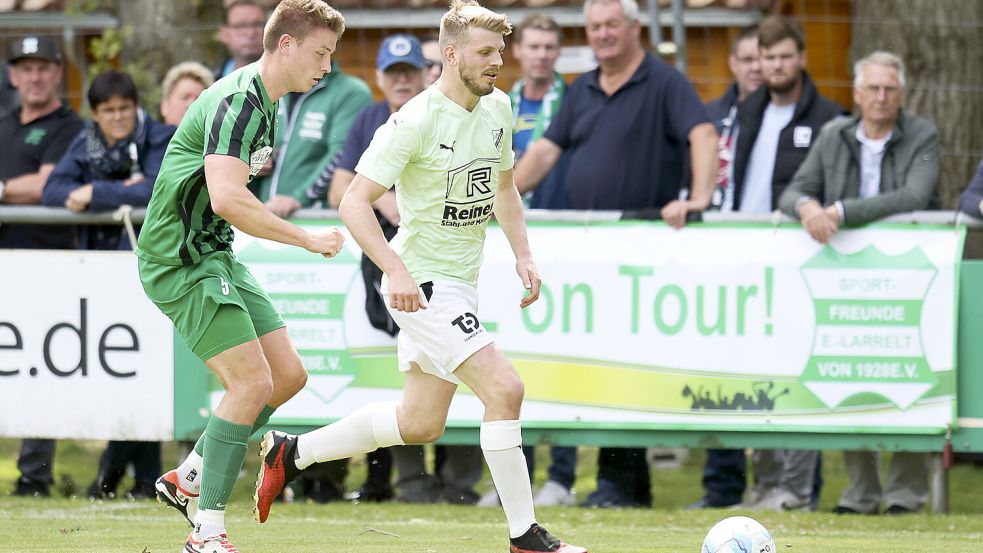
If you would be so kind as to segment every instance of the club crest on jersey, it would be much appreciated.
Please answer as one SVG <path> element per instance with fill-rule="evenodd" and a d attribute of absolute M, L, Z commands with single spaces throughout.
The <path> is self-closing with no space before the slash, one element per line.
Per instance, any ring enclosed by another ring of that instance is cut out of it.
<path fill-rule="evenodd" d="M 252 153 L 250 157 L 250 167 L 249 178 L 250 180 L 258 174 L 272 154 L 273 148 L 269 146 L 264 146 L 264 147 Z"/>
<path fill-rule="evenodd" d="M 495 147 L 501 152 L 501 146 L 502 140 L 504 133 L 504 128 L 499 128 L 492 130 L 492 137 Z"/>

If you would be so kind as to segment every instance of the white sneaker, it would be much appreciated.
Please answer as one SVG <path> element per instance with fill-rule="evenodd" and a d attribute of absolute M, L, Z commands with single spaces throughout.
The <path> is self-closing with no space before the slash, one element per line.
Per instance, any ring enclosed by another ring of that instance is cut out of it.
<path fill-rule="evenodd" d="M 777 488 L 772 487 L 754 485 L 746 491 L 744 500 L 740 503 L 729 507 L 730 510 L 736 510 L 755 509 L 758 504 L 767 497 L 771 495 Z"/>
<path fill-rule="evenodd" d="M 750 508 L 753 510 L 768 511 L 810 511 L 810 502 L 809 498 L 801 499 L 796 496 L 786 489 L 780 488 L 775 488 Z"/>
<path fill-rule="evenodd" d="M 501 506 L 501 500 L 496 490 L 494 488 L 482 495 L 476 504 L 477 507 L 492 508 Z"/>
<path fill-rule="evenodd" d="M 534 506 L 574 506 L 576 501 L 575 493 L 556 481 L 548 480 L 534 497 Z"/>

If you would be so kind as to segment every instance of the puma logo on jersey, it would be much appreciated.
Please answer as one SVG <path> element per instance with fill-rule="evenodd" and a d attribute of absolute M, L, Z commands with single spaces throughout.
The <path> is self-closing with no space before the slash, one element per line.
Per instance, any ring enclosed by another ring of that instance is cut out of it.
<path fill-rule="evenodd" d="M 456 145 L 456 141 L 454 141 L 450 146 L 443 144 L 439 144 L 439 148 L 442 150 L 446 149 L 451 151 L 451 153 L 454 153 L 454 146 Z"/>

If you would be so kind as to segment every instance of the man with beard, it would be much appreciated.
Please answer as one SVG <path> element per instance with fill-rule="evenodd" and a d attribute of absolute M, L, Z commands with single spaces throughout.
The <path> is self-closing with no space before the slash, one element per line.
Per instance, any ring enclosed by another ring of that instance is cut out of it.
<path fill-rule="evenodd" d="M 287 483 L 309 464 L 343 458 L 394 445 L 432 442 L 442 435 L 450 403 L 460 382 L 464 382 L 485 406 L 479 441 L 508 519 L 511 553 L 547 552 L 586 553 L 586 549 L 562 543 L 536 522 L 529 478 L 521 448 L 520 410 L 523 397 L 523 382 L 477 317 L 477 277 L 481 262 L 486 227 L 493 213 L 515 252 L 517 273 L 528 293 L 518 304 L 523 309 L 538 299 L 541 280 L 529 248 L 520 198 L 512 180 L 512 116 L 508 96 L 494 87 L 503 64 L 504 36 L 512 31 L 504 15 L 494 13 L 472 1 L 455 1 L 440 21 L 440 42 L 445 71 L 438 83 L 410 100 L 379 129 L 360 160 L 340 206 L 341 217 L 362 248 L 384 273 L 381 289 L 391 316 L 401 329 L 398 339 L 399 367 L 406 375 L 402 401 L 368 404 L 339 421 L 298 437 L 271 430 L 264 436 L 256 498 L 260 522 L 265 521 L 274 498 Z M 371 206 L 398 182 L 396 193 L 401 219 L 397 236 L 388 244 Z"/>
<path fill-rule="evenodd" d="M 788 17 L 772 16 L 761 21 L 759 28 L 760 65 L 765 85 L 754 92 L 738 107 L 739 132 L 733 167 L 734 194 L 733 210 L 744 212 L 770 212 L 777 208 L 778 199 L 809 151 L 813 139 L 826 122 L 846 112 L 841 106 L 820 95 L 805 68 L 807 59 L 804 49 L 804 32 L 798 23 Z"/>
<path fill-rule="evenodd" d="M 788 17 L 772 16 L 760 21 L 758 38 L 761 68 L 764 84 L 739 105 L 737 114 L 739 130 L 731 175 L 733 194 L 725 203 L 735 211 L 750 213 L 768 213 L 776 209 L 779 199 L 808 153 L 815 137 L 826 122 L 844 113 L 843 107 L 821 96 L 805 69 L 807 58 L 804 49 L 804 32 L 798 23 Z M 793 450 L 755 450 L 755 482 L 744 504 L 749 508 L 786 510 L 793 509 L 814 509 L 821 481 L 815 477 L 819 461 L 819 451 Z"/>

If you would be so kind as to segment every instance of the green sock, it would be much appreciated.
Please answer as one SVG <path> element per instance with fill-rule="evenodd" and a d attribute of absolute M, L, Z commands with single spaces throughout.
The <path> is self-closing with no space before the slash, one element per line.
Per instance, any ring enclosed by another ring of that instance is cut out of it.
<path fill-rule="evenodd" d="M 250 436 L 266 425 L 274 412 L 275 408 L 265 404 L 263 408 L 257 417 L 251 429 Z"/>
<path fill-rule="evenodd" d="M 250 436 L 265 425 L 269 420 L 275 411 L 275 408 L 268 405 L 264 405 L 251 429 Z M 204 442 L 205 434 L 203 433 L 199 438 L 194 447 L 194 452 L 203 457 L 204 447 Z"/>
<path fill-rule="evenodd" d="M 223 511 L 235 485 L 247 451 L 247 440 L 251 432 L 250 426 L 230 422 L 213 415 L 209 420 L 204 435 L 204 461 L 199 502 L 199 509 Z"/>

